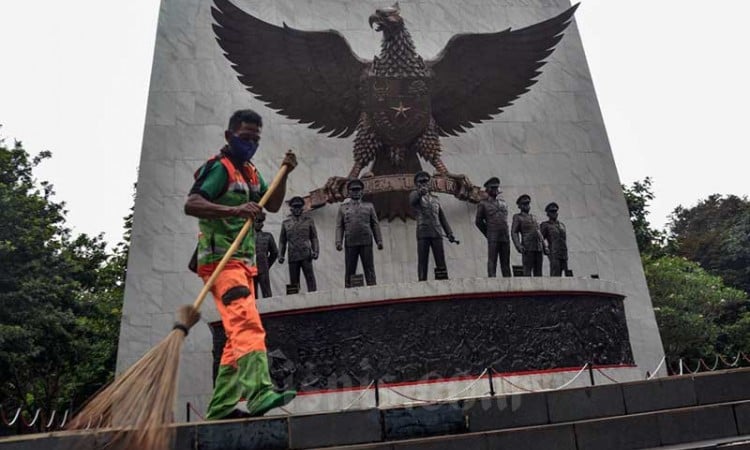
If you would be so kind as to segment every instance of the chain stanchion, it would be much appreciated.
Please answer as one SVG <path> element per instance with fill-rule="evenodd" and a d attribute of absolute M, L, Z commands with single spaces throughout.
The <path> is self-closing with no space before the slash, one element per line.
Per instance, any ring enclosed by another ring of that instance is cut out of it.
<path fill-rule="evenodd" d="M 610 381 L 611 381 L 614 383 L 622 383 L 608 375 L 600 369 L 596 368 L 596 370 L 599 374 L 603 376 Z"/>

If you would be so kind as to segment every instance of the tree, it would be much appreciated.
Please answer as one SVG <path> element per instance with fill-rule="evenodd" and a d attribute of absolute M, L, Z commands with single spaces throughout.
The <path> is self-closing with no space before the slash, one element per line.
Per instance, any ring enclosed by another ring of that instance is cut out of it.
<path fill-rule="evenodd" d="M 750 324 L 750 315 L 747 311 L 747 303 L 744 291 L 725 286 L 721 278 L 708 273 L 696 263 L 680 257 L 669 256 L 655 257 L 645 256 L 643 260 L 645 273 L 666 355 L 673 360 L 680 358 L 691 359 L 712 359 L 716 353 L 728 354 L 739 350 L 746 351 L 750 350 L 744 341 L 750 339 L 750 332 L 743 339 L 737 340 L 740 329 L 735 329 L 737 321 Z"/>
<path fill-rule="evenodd" d="M 94 390 L 110 379 L 114 370 L 114 346 L 117 340 L 127 246 L 126 241 L 112 254 L 108 253 L 102 236 L 92 237 L 82 234 L 74 237 L 65 224 L 64 203 L 53 201 L 54 189 L 49 183 L 35 181 L 32 170 L 44 160 L 52 157 L 48 151 L 31 158 L 18 140 L 11 147 L 0 141 L 0 273 L 0 401 L 6 406 L 23 406 L 29 409 L 40 407 L 48 411 L 67 407 L 76 393 Z"/>
<path fill-rule="evenodd" d="M 631 186 L 622 185 L 623 192 L 626 200 L 638 247 L 641 254 L 661 254 L 662 252 L 664 237 L 664 232 L 652 228 L 648 218 L 649 213 L 648 208 L 649 202 L 655 198 L 652 189 L 652 181 L 650 177 L 646 177 L 643 181 L 634 181 Z"/>
<path fill-rule="evenodd" d="M 692 207 L 686 208 L 679 206 L 673 212 L 670 223 L 670 245 L 675 254 L 697 262 L 710 273 L 720 276 L 730 285 L 750 293 L 750 200 L 746 197 L 740 197 L 732 195 L 726 196 L 714 194 Z"/>

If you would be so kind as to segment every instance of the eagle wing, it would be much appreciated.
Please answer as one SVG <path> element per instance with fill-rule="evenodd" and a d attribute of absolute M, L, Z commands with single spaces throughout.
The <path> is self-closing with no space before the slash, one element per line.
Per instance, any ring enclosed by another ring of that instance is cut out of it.
<path fill-rule="evenodd" d="M 525 92 L 536 82 L 535 78 L 541 73 L 538 69 L 545 64 L 544 59 L 551 54 L 569 23 L 578 3 L 556 17 L 522 29 L 512 31 L 508 29 L 494 33 L 472 34 L 460 34 L 452 37 L 434 61 L 429 62 L 433 73 L 432 102 L 432 113 L 442 136 L 455 135 L 481 121 L 491 119 L 491 115 L 499 113 Z"/>
<path fill-rule="evenodd" d="M 280 27 L 265 22 L 243 11 L 227 0 L 216 0 L 211 12 L 216 22 L 213 27 L 218 42 L 235 71 L 239 74 L 238 78 L 256 98 L 290 119 L 295 119 L 331 136 L 348 137 L 356 128 L 361 108 L 358 94 L 359 82 L 362 72 L 369 66 L 368 62 L 358 58 L 342 35 L 334 30 L 324 31 L 302 31 L 286 26 Z"/>

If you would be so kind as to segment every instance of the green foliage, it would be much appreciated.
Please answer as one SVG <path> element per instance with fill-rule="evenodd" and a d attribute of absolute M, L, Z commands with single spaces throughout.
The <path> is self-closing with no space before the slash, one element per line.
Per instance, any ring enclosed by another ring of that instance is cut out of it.
<path fill-rule="evenodd" d="M 648 220 L 648 203 L 654 199 L 651 178 L 623 187 L 631 218 L 666 355 L 672 360 L 680 358 L 694 361 L 701 358 L 712 361 L 716 353 L 729 355 L 741 351 L 750 353 L 750 307 L 746 292 L 736 288 L 745 288 L 750 281 L 750 206 L 747 199 L 734 196 L 723 197 L 714 195 L 688 209 L 678 207 L 673 214 L 669 234 L 652 228 Z"/>
<path fill-rule="evenodd" d="M 672 214 L 670 226 L 670 244 L 674 253 L 697 262 L 709 272 L 720 276 L 731 286 L 750 292 L 750 201 L 745 197 L 738 197 L 733 195 L 725 196 L 714 194 L 691 208 L 677 207 Z"/>
<path fill-rule="evenodd" d="M 740 322 L 750 324 L 750 315 L 747 311 L 746 296 L 743 291 L 726 286 L 720 277 L 709 274 L 696 263 L 680 257 L 669 256 L 655 257 L 645 256 L 643 260 L 645 273 L 662 339 L 666 355 L 673 360 L 678 358 L 693 359 L 703 358 L 712 359 L 716 353 L 732 353 L 739 350 L 748 351 L 750 347 L 745 347 L 742 340 L 734 340 L 740 330 L 735 327 Z"/>
<path fill-rule="evenodd" d="M 648 208 L 649 202 L 655 198 L 652 189 L 652 181 L 650 177 L 646 177 L 643 181 L 634 181 L 631 186 L 622 186 L 623 192 L 626 200 L 638 247 L 641 254 L 654 255 L 662 254 L 663 243 L 665 236 L 664 232 L 652 228 L 648 218 L 649 213 Z"/>
<path fill-rule="evenodd" d="M 0 139 L 0 393 L 0 400 L 6 407 L 15 405 L 48 410 L 68 407 L 70 402 L 79 402 L 109 380 L 113 374 L 127 255 L 127 241 L 119 245 L 113 253 L 108 252 L 102 237 L 74 236 L 65 225 L 64 203 L 52 201 L 53 188 L 49 183 L 36 181 L 33 177 L 33 168 L 52 155 L 46 151 L 31 159 L 19 141 L 10 146 Z"/>

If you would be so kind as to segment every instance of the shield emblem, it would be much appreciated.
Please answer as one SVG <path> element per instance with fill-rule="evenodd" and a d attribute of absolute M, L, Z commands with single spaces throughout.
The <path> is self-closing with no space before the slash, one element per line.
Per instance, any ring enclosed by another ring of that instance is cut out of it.
<path fill-rule="evenodd" d="M 417 137 L 427 128 L 431 114 L 431 104 L 428 85 L 426 80 L 422 78 L 390 78 L 373 76 L 368 78 L 367 85 L 369 89 L 367 100 L 367 108 L 377 135 L 388 145 L 398 146 L 407 145 Z"/>

